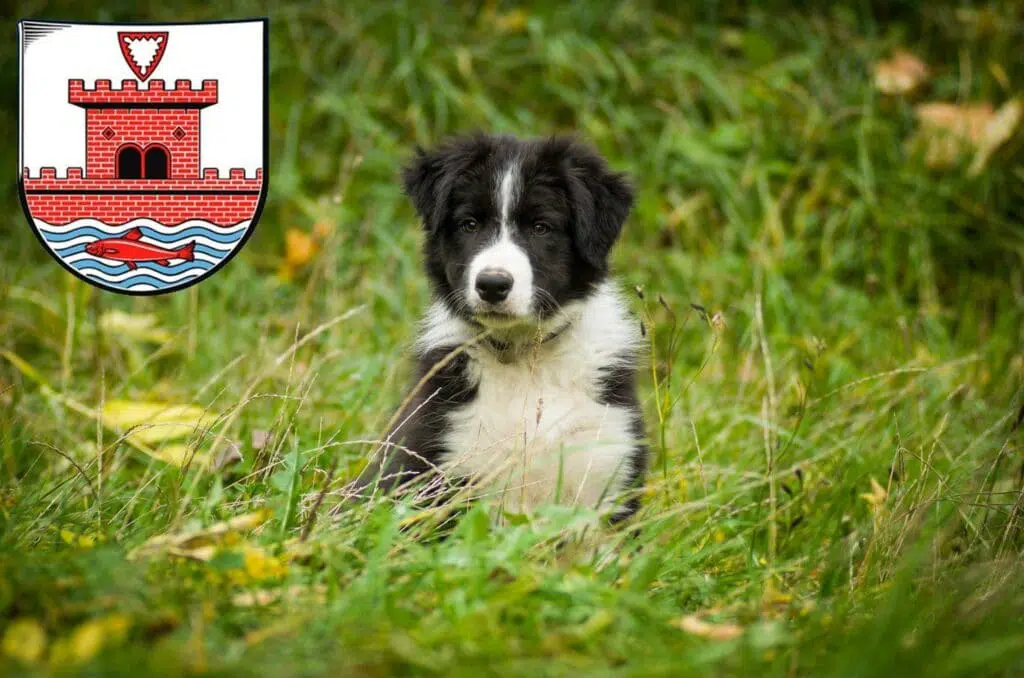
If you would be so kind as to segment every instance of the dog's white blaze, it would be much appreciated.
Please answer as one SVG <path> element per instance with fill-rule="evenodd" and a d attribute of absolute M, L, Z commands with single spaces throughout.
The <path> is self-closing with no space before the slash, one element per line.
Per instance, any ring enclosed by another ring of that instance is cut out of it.
<path fill-rule="evenodd" d="M 509 227 L 509 219 L 514 199 L 520 184 L 520 174 L 518 164 L 514 160 L 505 170 L 498 183 L 497 203 L 499 206 L 501 222 L 501 227 L 503 231 Z"/>
<path fill-rule="evenodd" d="M 483 479 L 506 509 L 519 512 L 553 501 L 599 507 L 624 489 L 623 484 L 630 472 L 629 460 L 638 442 L 631 432 L 632 413 L 626 408 L 598 404 L 601 371 L 635 354 L 641 346 L 637 323 L 630 320 L 624 301 L 612 285 L 605 283 L 594 296 L 565 310 L 574 322 L 558 339 L 541 346 L 533 357 L 505 365 L 483 347 L 470 348 L 472 379 L 479 389 L 471 404 L 448 414 L 444 444 L 450 452 L 440 465 L 454 473 Z M 420 349 L 427 348 L 430 341 L 472 335 L 472 331 L 456 316 L 432 309 L 420 341 Z"/>
<path fill-rule="evenodd" d="M 471 261 L 467 281 L 467 298 L 474 307 L 482 301 L 475 288 L 475 281 L 480 272 L 487 268 L 495 268 L 507 271 L 513 277 L 513 286 L 507 298 L 499 307 L 503 311 L 519 316 L 527 315 L 532 311 L 533 289 L 533 273 L 529 258 L 525 251 L 512 241 L 510 215 L 516 196 L 520 189 L 520 172 L 517 162 L 512 162 L 500 176 L 495 196 L 500 215 L 500 227 L 498 237 L 494 243 L 478 253 Z"/>

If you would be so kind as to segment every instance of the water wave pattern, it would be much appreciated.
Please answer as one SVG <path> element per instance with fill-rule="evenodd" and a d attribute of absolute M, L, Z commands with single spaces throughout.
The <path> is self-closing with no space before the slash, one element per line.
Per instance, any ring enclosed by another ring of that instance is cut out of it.
<path fill-rule="evenodd" d="M 108 288 L 130 291 L 169 290 L 191 281 L 213 269 L 238 247 L 248 230 L 251 219 L 227 227 L 221 227 L 202 220 L 191 220 L 168 227 L 151 219 L 140 218 L 121 225 L 109 225 L 95 219 L 85 218 L 57 226 L 35 218 L 37 229 L 52 252 L 80 274 Z M 121 237 L 136 227 L 142 232 L 141 241 L 173 251 L 194 242 L 194 261 L 172 258 L 167 266 L 154 262 L 137 262 L 134 271 L 125 262 L 93 256 L 86 251 L 87 244 L 102 239 Z"/>

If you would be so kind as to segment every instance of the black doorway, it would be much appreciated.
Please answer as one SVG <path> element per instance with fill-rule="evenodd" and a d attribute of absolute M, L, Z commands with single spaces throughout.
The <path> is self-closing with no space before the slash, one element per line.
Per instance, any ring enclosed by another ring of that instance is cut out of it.
<path fill-rule="evenodd" d="M 168 156 L 165 150 L 159 147 L 151 147 L 146 150 L 145 155 L 145 179 L 168 179 Z"/>
<path fill-rule="evenodd" d="M 133 146 L 125 146 L 118 150 L 117 159 L 117 178 L 124 179 L 138 179 L 142 178 L 142 155 L 139 149 Z"/>

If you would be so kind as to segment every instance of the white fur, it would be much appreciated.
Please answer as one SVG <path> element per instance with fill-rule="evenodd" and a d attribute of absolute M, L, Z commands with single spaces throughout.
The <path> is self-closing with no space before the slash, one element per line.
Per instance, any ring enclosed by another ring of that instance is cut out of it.
<path fill-rule="evenodd" d="M 554 500 L 598 508 L 621 491 L 630 471 L 627 464 L 637 442 L 630 433 L 631 411 L 597 403 L 600 371 L 624 360 L 632 360 L 642 346 L 636 321 L 630 319 L 625 303 L 613 285 L 605 282 L 589 299 L 566 306 L 556 323 L 570 322 L 568 328 L 553 340 L 532 348 L 525 358 L 504 364 L 482 344 L 469 347 L 471 379 L 479 387 L 475 398 L 465 407 L 447 414 L 445 443 L 451 454 L 441 460 L 441 467 L 461 476 L 483 478 L 506 510 L 523 511 Z M 437 303 L 429 312 L 417 345 L 420 351 L 473 338 L 474 330 Z"/>
<path fill-rule="evenodd" d="M 476 291 L 476 280 L 481 271 L 491 268 L 504 270 L 513 277 L 513 285 L 508 296 L 503 302 L 494 306 L 493 310 L 517 316 L 525 316 L 531 313 L 534 295 L 532 267 L 527 253 L 512 241 L 510 214 L 517 196 L 521 189 L 521 179 L 518 164 L 514 161 L 499 176 L 495 197 L 500 210 L 500 227 L 498 236 L 494 243 L 478 253 L 471 261 L 467 281 L 466 299 L 474 310 L 480 309 L 484 302 Z"/>

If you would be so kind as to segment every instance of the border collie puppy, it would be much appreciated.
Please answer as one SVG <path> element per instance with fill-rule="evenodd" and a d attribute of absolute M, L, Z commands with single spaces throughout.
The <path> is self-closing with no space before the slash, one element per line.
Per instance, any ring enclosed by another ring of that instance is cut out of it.
<path fill-rule="evenodd" d="M 626 175 L 612 171 L 595 151 L 568 137 L 529 140 L 479 134 L 455 139 L 429 151 L 420 150 L 403 172 L 403 184 L 425 228 L 425 263 L 434 298 L 415 345 L 415 387 L 397 416 L 385 444 L 351 488 L 361 491 L 378 487 L 388 489 L 430 471 L 459 486 L 469 480 L 511 512 L 524 512 L 544 503 L 582 504 L 610 513 L 613 520 L 625 518 L 637 510 L 636 490 L 646 472 L 647 450 L 635 379 L 642 343 L 639 324 L 608 277 L 608 257 L 634 201 Z"/>

